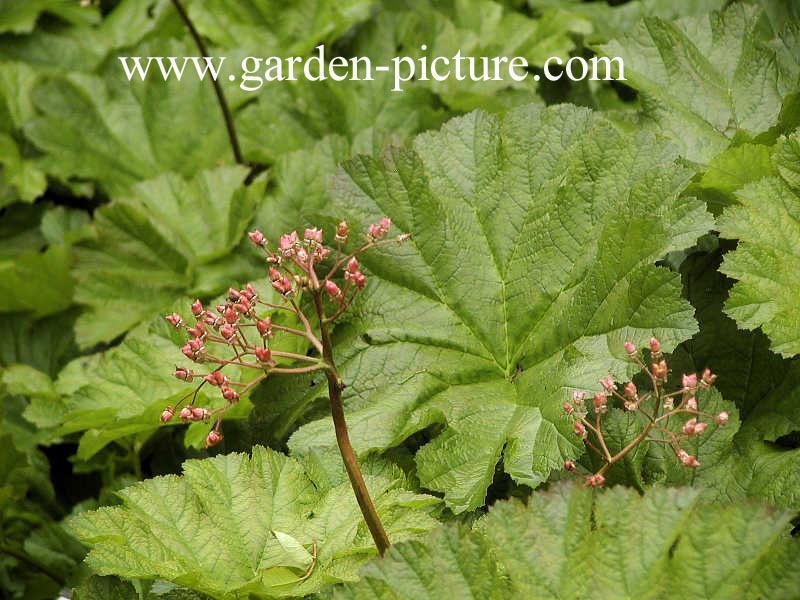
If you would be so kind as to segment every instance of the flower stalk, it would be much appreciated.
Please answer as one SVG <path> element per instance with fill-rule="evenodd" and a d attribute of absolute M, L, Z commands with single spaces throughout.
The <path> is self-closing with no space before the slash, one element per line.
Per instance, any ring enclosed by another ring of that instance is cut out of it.
<path fill-rule="evenodd" d="M 652 389 L 641 395 L 632 380 L 623 385 L 622 394 L 610 374 L 598 381 L 603 391 L 593 395 L 591 409 L 585 406 L 586 391 L 574 391 L 572 400 L 564 403 L 564 412 L 573 419 L 573 433 L 582 439 L 586 447 L 601 458 L 601 466 L 594 472 L 582 475 L 587 486 L 596 487 L 605 484 L 605 473 L 643 442 L 661 443 L 671 447 L 680 463 L 685 467 L 696 468 L 701 465 L 696 458 L 680 446 L 685 440 L 702 435 L 711 421 L 724 426 L 728 420 L 728 413 L 724 411 L 714 415 L 699 410 L 696 394 L 699 388 L 708 389 L 714 385 L 716 377 L 708 368 L 700 374 L 683 374 L 680 389 L 668 393 L 665 388 L 669 373 L 669 368 L 661 351 L 660 342 L 652 337 L 649 343 L 651 365 L 647 366 L 633 343 L 628 341 L 624 345 L 627 355 L 647 375 Z M 602 415 L 606 413 L 611 400 L 618 400 L 626 410 L 641 415 L 644 423 L 640 432 L 614 454 L 609 451 L 603 433 Z M 689 417 L 678 432 L 668 427 L 670 418 Z M 568 471 L 578 474 L 578 466 L 572 461 L 566 461 L 563 467 Z M 590 410 L 594 411 L 594 418 L 590 419 Z"/>
<path fill-rule="evenodd" d="M 364 252 L 391 243 L 403 242 L 409 238 L 408 233 L 386 240 L 392 222 L 386 217 L 369 226 L 364 243 L 351 253 L 343 252 L 348 236 L 348 225 L 343 221 L 337 226 L 335 259 L 321 279 L 315 268 L 327 260 L 332 250 L 323 246 L 323 231 L 317 228 L 305 229 L 302 239 L 296 231 L 281 236 L 275 249 L 270 248 L 265 236 L 257 230 L 248 234 L 249 239 L 265 253 L 270 283 L 283 300 L 279 303 L 264 301 L 250 283 L 242 289 L 229 288 L 227 301 L 208 310 L 198 299 L 190 307 L 194 323 L 191 327 L 177 312 L 165 317 L 175 329 L 185 329 L 189 338 L 180 351 L 195 364 L 212 366 L 208 372 L 199 372 L 177 365 L 173 376 L 184 382 L 200 381 L 195 388 L 174 405 L 166 407 L 159 417 L 163 423 L 171 421 L 176 413 L 182 422 L 208 422 L 212 425 L 204 443 L 208 449 L 224 439 L 221 427 L 225 413 L 256 385 L 273 375 L 299 375 L 322 370 L 327 378 L 330 407 L 338 448 L 357 502 L 380 555 L 388 549 L 390 542 L 369 494 L 349 437 L 342 401 L 342 391 L 345 385 L 335 365 L 330 326 L 347 308 L 366 285 L 367 277 L 360 270 L 357 257 Z M 272 346 L 276 333 L 304 338 L 315 354 L 301 354 L 277 349 Z M 213 409 L 195 406 L 198 392 L 206 385 L 219 388 L 224 405 Z M 264 311 L 273 312 L 285 311 L 296 317 L 300 328 L 273 323 L 271 317 L 260 314 Z M 248 381 L 234 381 L 223 371 L 228 367 L 239 367 L 258 374 Z M 309 295 L 313 311 L 311 319 L 303 311 L 302 295 Z"/>

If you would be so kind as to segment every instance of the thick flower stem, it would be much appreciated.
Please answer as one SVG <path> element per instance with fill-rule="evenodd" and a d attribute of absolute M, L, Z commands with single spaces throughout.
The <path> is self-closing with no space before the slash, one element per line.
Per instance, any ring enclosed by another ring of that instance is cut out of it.
<path fill-rule="evenodd" d="M 337 371 L 335 366 L 330 338 L 325 319 L 325 315 L 320 290 L 316 290 L 312 292 L 320 326 L 320 330 L 324 361 L 329 366 L 326 370 L 331 411 L 338 445 L 342 459 L 358 504 L 380 555 L 383 556 L 390 545 L 389 539 L 372 502 L 367 489 L 356 457 L 350 442 L 341 399 L 341 395 L 344 385 Z"/>

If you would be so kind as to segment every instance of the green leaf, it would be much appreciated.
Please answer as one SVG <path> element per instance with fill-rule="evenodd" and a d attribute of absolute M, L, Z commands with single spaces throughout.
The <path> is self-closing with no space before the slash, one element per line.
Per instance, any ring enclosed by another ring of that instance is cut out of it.
<path fill-rule="evenodd" d="M 478 112 L 449 122 L 441 132 L 418 136 L 414 151 L 390 150 L 382 160 L 362 157 L 347 163 L 333 185 L 334 205 L 357 232 L 384 213 L 389 215 L 399 230 L 413 233 L 409 244 L 363 256 L 363 263 L 380 281 L 367 290 L 364 302 L 350 312 L 352 322 L 336 330 L 337 363 L 347 384 L 347 417 L 354 445 L 361 454 L 394 447 L 416 432 L 429 428 L 433 439 L 415 455 L 422 486 L 443 492 L 448 506 L 458 513 L 481 505 L 501 456 L 507 472 L 517 481 L 535 487 L 554 469 L 581 452 L 560 407 L 573 388 L 596 388 L 598 373 L 623 374 L 629 366 L 621 346 L 627 338 L 642 344 L 654 333 L 670 348 L 696 331 L 689 304 L 680 299 L 678 276 L 651 264 L 673 249 L 690 246 L 712 223 L 699 202 L 678 196 L 691 174 L 675 165 L 672 151 L 647 134 L 631 138 L 587 110 L 564 106 L 543 110 L 532 106 L 510 112 L 503 120 Z M 289 441 L 293 452 L 323 445 L 332 437 L 329 419 L 303 426 Z M 312 389 L 298 405 L 312 403 L 318 394 Z"/>
<path fill-rule="evenodd" d="M 786 55 L 786 60 L 779 61 L 779 51 L 775 47 L 775 34 L 763 13 L 756 7 L 734 2 L 726 11 L 674 21 L 648 17 L 629 33 L 598 48 L 603 55 L 624 59 L 626 83 L 640 92 L 647 120 L 651 120 L 667 135 L 681 145 L 682 154 L 690 160 L 705 163 L 728 146 L 730 139 L 739 134 L 752 138 L 766 132 L 777 123 L 784 98 L 796 89 L 799 69 L 797 56 Z"/>
<path fill-rule="evenodd" d="M 107 192 L 114 194 L 126 192 L 135 182 L 152 178 L 162 173 L 173 171 L 188 177 L 201 169 L 232 162 L 232 155 L 218 105 L 211 86 L 195 76 L 165 82 L 161 77 L 149 76 L 143 83 L 136 75 L 129 83 L 119 62 L 115 60 L 107 80 L 81 74 L 48 77 L 33 88 L 33 101 L 42 115 L 25 124 L 24 134 L 46 154 L 37 164 L 48 173 L 66 180 L 75 178 L 96 180 Z M 197 52 L 190 42 L 149 42 L 127 51 L 129 56 L 192 56 Z"/>
<path fill-rule="evenodd" d="M 82 431 L 77 454 L 78 459 L 87 460 L 108 444 L 123 437 L 136 435 L 147 436 L 162 425 L 159 416 L 164 407 L 173 404 L 193 390 L 191 386 L 172 377 L 173 364 L 185 362 L 185 358 L 178 348 L 179 340 L 186 338 L 177 333 L 160 317 L 155 317 L 152 321 L 142 324 L 129 333 L 119 345 L 105 352 L 75 359 L 61 371 L 55 385 L 60 398 L 56 406 L 46 396 L 36 397 L 26 414 L 32 416 L 56 410 L 59 420 L 58 432 L 63 435 Z M 197 406 L 212 406 L 221 402 L 221 398 L 204 388 L 197 396 Z M 250 407 L 244 398 L 227 416 L 236 419 Z"/>
<path fill-rule="evenodd" d="M 702 198 L 706 200 L 712 212 L 719 213 L 725 207 L 736 202 L 734 193 L 745 185 L 763 178 L 777 174 L 771 159 L 773 148 L 758 144 L 741 144 L 743 145 L 729 147 L 711 160 L 706 167 L 706 170 L 696 187 L 689 188 L 692 192 L 702 194 Z"/>
<path fill-rule="evenodd" d="M 308 54 L 316 45 L 334 40 L 355 24 L 368 18 L 375 0 L 349 0 L 337 2 L 330 0 L 315 1 L 303 0 L 286 5 L 275 0 L 255 0 L 237 5 L 219 0 L 209 0 L 201 3 L 195 2 L 189 6 L 189 14 L 198 30 L 218 46 L 229 47 L 258 48 L 262 56 L 279 53 L 289 56 L 300 56 Z"/>
<path fill-rule="evenodd" d="M 70 270 L 73 262 L 72 243 L 85 235 L 84 225 L 88 218 L 83 212 L 62 208 L 46 208 L 42 204 L 32 208 L 15 205 L 0 216 L 0 231 L 7 234 L 0 244 L 0 313 L 25 312 L 34 318 L 48 316 L 71 307 L 74 283 Z"/>
<path fill-rule="evenodd" d="M 104 577 L 93 575 L 73 591 L 73 600 L 209 600 L 209 596 L 163 582 L 157 582 L 145 592 L 142 588 L 148 586 L 138 582 L 139 590 L 145 593 L 142 594 L 130 583 L 113 576 Z"/>
<path fill-rule="evenodd" d="M 676 3 L 671 0 L 633 0 L 620 4 L 610 4 L 603 0 L 597 1 L 569 0 L 528 0 L 528 6 L 539 11 L 554 10 L 567 13 L 573 21 L 582 24 L 582 30 L 571 30 L 582 33 L 591 33 L 590 40 L 605 40 L 630 30 L 644 17 L 657 17 L 671 21 L 685 16 L 702 15 L 725 6 L 725 0 L 699 0 L 692 2 Z"/>
<path fill-rule="evenodd" d="M 709 428 L 714 437 L 702 437 L 701 465 L 696 471 L 679 468 L 671 455 L 650 469 L 654 481 L 663 481 L 665 471 L 669 482 L 703 486 L 705 500 L 723 502 L 744 497 L 762 498 L 774 505 L 797 509 L 800 505 L 800 449 L 790 445 L 774 443 L 781 437 L 799 430 L 800 362 L 782 359 L 769 350 L 769 339 L 760 331 L 742 331 L 722 310 L 732 283 L 717 270 L 721 259 L 721 251 L 709 255 L 695 254 L 689 257 L 681 268 L 685 282 L 685 293 L 696 308 L 700 330 L 693 339 L 681 345 L 670 358 L 670 364 L 678 373 L 698 371 L 708 367 L 718 375 L 716 386 L 725 398 L 736 402 L 738 412 L 724 405 L 719 397 L 711 397 L 712 404 L 701 408 L 707 412 L 726 410 L 732 415 L 728 426 L 715 430 L 713 423 Z"/>
<path fill-rule="evenodd" d="M 6 1 L 0 3 L 0 33 L 10 32 L 15 33 L 27 33 L 33 30 L 37 20 L 42 13 L 46 12 L 76 24 L 95 22 L 99 20 L 99 10 L 95 7 L 81 7 L 78 2 L 73 2 L 62 0 L 28 0 L 24 2 Z"/>
<path fill-rule="evenodd" d="M 210 296 L 219 293 L 238 278 L 246 279 L 252 270 L 246 262 L 230 255 L 242 238 L 264 189 L 264 177 L 248 187 L 243 186 L 248 171 L 242 167 L 223 167 L 200 172 L 189 182 L 172 173 L 135 185 L 129 194 L 99 209 L 94 215 L 95 239 L 76 249 L 77 263 L 73 272 L 78 281 L 75 300 L 88 308 L 76 325 L 77 341 L 83 347 L 109 341 L 168 306 L 177 298 L 186 294 Z M 225 265 L 226 272 L 214 276 L 216 264 Z"/>
<path fill-rule="evenodd" d="M 53 377 L 63 365 L 76 354 L 73 332 L 75 314 L 67 312 L 54 315 L 50 317 L 34 321 L 25 315 L 17 314 L 8 314 L 0 315 L 0 328 L 5 333 L 0 340 L 0 365 L 5 366 L 17 363 L 29 364 Z"/>
<path fill-rule="evenodd" d="M 746 186 L 735 195 L 740 204 L 728 208 L 719 220 L 719 229 L 723 237 L 739 240 L 737 249 L 727 255 L 721 268 L 722 272 L 738 281 L 734 286 L 725 307 L 727 314 L 734 318 L 740 327 L 748 329 L 762 328 L 771 341 L 771 347 L 775 352 L 787 357 L 800 353 L 800 315 L 795 293 L 800 286 L 800 255 L 796 241 L 800 235 L 800 195 L 782 178 L 772 176 Z M 789 171 L 799 155 L 796 151 L 800 134 L 796 133 L 781 143 L 781 150 L 776 155 L 776 168 Z"/>
<path fill-rule="evenodd" d="M 489 547 L 478 536 L 470 535 L 465 526 L 456 524 L 441 527 L 433 531 L 425 541 L 415 541 L 394 545 L 383 560 L 370 562 L 361 572 L 362 582 L 343 589 L 335 589 L 334 598 L 376 598 L 398 600 L 408 598 L 423 600 L 436 600 L 445 597 L 502 600 L 512 597 L 513 588 L 492 555 Z"/>
<path fill-rule="evenodd" d="M 123 505 L 82 514 L 70 521 L 70 530 L 92 547 L 87 560 L 96 573 L 168 580 L 219 599 L 250 593 L 268 597 L 300 596 L 318 591 L 327 583 L 354 579 L 358 567 L 376 552 L 348 482 L 323 493 L 315 487 L 296 460 L 256 445 L 250 457 L 241 454 L 221 455 L 205 460 L 191 460 L 184 463 L 184 476 L 157 477 L 122 490 Z M 380 477 L 367 477 L 369 489 L 391 539 L 398 541 L 412 538 L 431 529 L 436 522 L 427 514 L 439 504 L 439 500 L 398 489 L 395 482 Z"/>
<path fill-rule="evenodd" d="M 685 597 L 720 598 L 793 598 L 800 580 L 792 564 L 800 557 L 800 543 L 789 535 L 791 513 L 749 503 L 714 505 L 700 503 L 694 490 L 653 488 L 643 496 L 621 486 L 596 493 L 577 485 L 559 485 L 549 492 L 533 494 L 527 506 L 517 501 L 497 502 L 471 532 L 452 524 L 432 533 L 425 541 L 394 545 L 382 561 L 373 561 L 362 570 L 362 581 L 337 590 L 335 597 L 359 599 L 440 598 L 455 592 L 455 598 L 584 598 L 589 599 Z"/>

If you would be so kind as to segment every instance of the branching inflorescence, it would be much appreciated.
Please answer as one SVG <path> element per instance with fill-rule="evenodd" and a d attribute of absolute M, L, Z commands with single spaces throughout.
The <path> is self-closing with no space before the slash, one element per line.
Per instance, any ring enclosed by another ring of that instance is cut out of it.
<path fill-rule="evenodd" d="M 177 329 L 184 329 L 190 338 L 181 349 L 184 355 L 196 364 L 209 367 L 200 372 L 177 365 L 173 376 L 183 381 L 197 384 L 194 390 L 161 412 L 161 422 L 169 422 L 180 407 L 178 415 L 183 422 L 202 421 L 213 424 L 204 442 L 207 448 L 222 441 L 221 425 L 226 411 L 253 387 L 272 375 L 295 375 L 324 370 L 327 378 L 330 404 L 339 449 L 358 502 L 379 552 L 383 554 L 390 544 L 368 494 L 348 436 L 341 400 L 344 384 L 335 366 L 329 330 L 329 325 L 342 314 L 365 286 L 367 277 L 360 270 L 358 256 L 374 247 L 406 241 L 411 234 L 402 234 L 388 240 L 391 221 L 384 216 L 378 223 L 370 225 L 362 245 L 348 254 L 344 250 L 349 235 L 347 223 L 343 221 L 336 227 L 335 250 L 324 246 L 322 229 L 306 228 L 301 239 L 296 231 L 281 236 L 275 249 L 271 248 L 262 233 L 256 230 L 248 234 L 251 241 L 265 252 L 270 284 L 281 296 L 283 302 L 276 304 L 262 299 L 250 283 L 242 289 L 229 289 L 226 302 L 207 310 L 198 299 L 190 305 L 194 323 L 191 327 L 177 312 L 167 316 L 166 320 Z M 298 336 L 305 339 L 313 349 L 309 354 L 299 354 L 270 347 L 276 334 Z M 195 406 L 197 395 L 202 386 L 218 387 L 224 404 L 216 409 Z M 231 366 L 252 370 L 258 375 L 245 381 L 233 381 L 223 370 Z M 275 323 L 268 314 L 283 311 L 297 318 L 299 326 L 291 327 Z M 310 296 L 313 314 L 306 316 L 302 294 Z M 317 271 L 318 266 L 325 274 L 321 277 Z"/>
<path fill-rule="evenodd" d="M 700 374 L 683 374 L 680 389 L 668 393 L 665 388 L 670 371 L 661 351 L 660 342 L 654 337 L 649 340 L 651 366 L 646 366 L 634 344 L 629 341 L 624 344 L 626 353 L 646 374 L 652 389 L 644 393 L 640 393 L 633 381 L 626 382 L 621 393 L 610 374 L 598 381 L 603 390 L 593 395 L 590 406 L 584 391 L 573 391 L 572 400 L 564 403 L 564 412 L 573 419 L 573 433 L 582 439 L 587 448 L 599 456 L 602 464 L 594 473 L 580 474 L 574 461 L 565 461 L 564 468 L 583 477 L 587 486 L 597 487 L 605 484 L 605 473 L 641 443 L 650 442 L 665 444 L 671 447 L 681 465 L 690 468 L 700 467 L 698 459 L 680 446 L 683 441 L 702 435 L 711 421 L 724 426 L 730 417 L 726 411 L 713 415 L 699 410 L 696 394 L 699 388 L 707 389 L 714 385 L 716 377 L 708 368 Z M 603 432 L 603 416 L 608 410 L 609 400 L 616 398 L 626 410 L 642 415 L 642 430 L 622 448 L 613 454 L 609 451 Z M 671 418 L 680 418 L 689 417 L 677 431 L 668 427 Z"/>

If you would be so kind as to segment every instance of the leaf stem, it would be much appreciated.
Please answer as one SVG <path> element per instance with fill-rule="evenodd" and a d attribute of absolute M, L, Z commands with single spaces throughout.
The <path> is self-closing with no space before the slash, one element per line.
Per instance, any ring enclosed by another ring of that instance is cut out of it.
<path fill-rule="evenodd" d="M 331 342 L 322 301 L 321 290 L 315 289 L 312 294 L 320 326 L 320 330 L 323 359 L 328 366 L 326 370 L 330 404 L 337 442 L 344 465 L 363 516 L 378 550 L 379 555 L 383 556 L 390 545 L 388 537 L 367 490 L 359 465 L 350 441 L 341 400 L 341 394 L 344 384 L 339 375 L 334 362 Z"/>
<path fill-rule="evenodd" d="M 234 157 L 236 163 L 242 165 L 246 164 L 242 156 L 232 116 L 228 105 L 223 93 L 221 86 L 215 77 L 211 77 L 210 80 L 223 116 L 225 126 L 230 144 Z M 203 57 L 209 56 L 208 50 L 182 4 L 179 0 L 172 0 L 172 3 L 187 27 L 195 43 Z"/>

